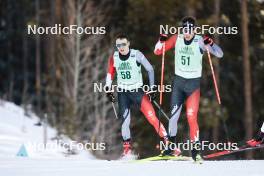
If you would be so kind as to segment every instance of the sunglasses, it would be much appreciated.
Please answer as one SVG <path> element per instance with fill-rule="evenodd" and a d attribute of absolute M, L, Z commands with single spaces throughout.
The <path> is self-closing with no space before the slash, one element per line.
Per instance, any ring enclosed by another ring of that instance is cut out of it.
<path fill-rule="evenodd" d="M 119 43 L 121 44 L 116 44 L 117 49 L 118 48 L 124 47 L 128 44 L 126 43 Z"/>

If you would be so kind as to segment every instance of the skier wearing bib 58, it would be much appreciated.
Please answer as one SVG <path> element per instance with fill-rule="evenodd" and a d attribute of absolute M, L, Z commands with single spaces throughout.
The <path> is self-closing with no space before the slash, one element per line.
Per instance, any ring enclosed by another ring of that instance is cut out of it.
<path fill-rule="evenodd" d="M 190 140 L 193 145 L 192 153 L 192 157 L 194 161 L 202 160 L 199 149 L 199 129 L 197 121 L 197 116 L 199 107 L 200 93 L 200 81 L 202 74 L 202 59 L 203 55 L 208 47 L 209 52 L 219 58 L 223 57 L 223 53 L 219 46 L 215 44 L 211 38 L 207 36 L 203 37 L 194 33 L 195 24 L 196 22 L 193 17 L 184 17 L 182 20 L 183 34 L 176 34 L 168 38 L 167 35 L 161 34 L 160 38 L 155 47 L 154 53 L 157 55 L 162 55 L 163 46 L 165 43 L 165 52 L 173 48 L 175 49 L 175 74 L 173 82 L 173 89 L 171 97 L 171 117 L 169 123 L 169 140 L 171 144 L 176 142 L 177 127 L 178 119 L 179 119 L 183 104 L 186 100 L 186 108 L 187 118 L 189 126 L 189 130 Z M 170 148 L 163 151 L 161 155 L 179 155 L 179 152 Z"/>
<path fill-rule="evenodd" d="M 108 66 L 108 71 L 106 79 L 106 93 L 109 100 L 113 102 L 115 101 L 114 96 L 111 90 L 112 81 L 113 81 L 115 73 L 117 74 L 117 83 L 118 93 L 117 91 L 118 100 L 119 114 L 123 120 L 121 130 L 122 135 L 123 139 L 123 156 L 129 156 L 131 153 L 131 138 L 129 124 L 130 126 L 130 106 L 133 104 L 137 105 L 148 121 L 155 129 L 158 134 L 163 140 L 167 140 L 167 135 L 166 131 L 164 127 L 159 121 L 150 100 L 155 98 L 154 72 L 153 68 L 144 55 L 138 50 L 130 49 L 130 44 L 129 40 L 127 36 L 123 34 L 117 36 L 116 41 L 116 47 L 119 51 L 115 51 L 113 55 L 110 56 Z M 141 70 L 141 65 L 145 68 L 148 73 L 149 83 L 150 87 L 150 91 L 145 94 L 142 89 L 143 84 L 143 80 Z"/>

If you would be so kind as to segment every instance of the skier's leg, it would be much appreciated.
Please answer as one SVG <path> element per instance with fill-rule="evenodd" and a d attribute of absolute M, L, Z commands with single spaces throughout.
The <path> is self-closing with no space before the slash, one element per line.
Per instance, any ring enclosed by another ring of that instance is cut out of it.
<path fill-rule="evenodd" d="M 123 141 L 130 141 L 131 136 L 130 131 L 130 102 L 126 92 L 118 92 L 118 101 L 119 115 L 122 119 L 121 133 L 123 138 Z"/>
<path fill-rule="evenodd" d="M 118 95 L 119 115 L 122 119 L 121 134 L 122 134 L 123 142 L 123 152 L 122 157 L 130 156 L 131 152 L 131 141 L 130 124 L 130 102 L 126 92 L 119 92 Z"/>
<path fill-rule="evenodd" d="M 167 136 L 167 132 L 166 132 L 165 128 L 162 123 L 160 123 L 157 117 L 154 109 L 147 95 L 144 95 L 142 98 L 140 108 L 141 111 L 144 115 L 150 124 L 154 127 L 156 131 L 162 139 L 163 138 Z"/>
<path fill-rule="evenodd" d="M 180 149 L 176 148 L 172 148 L 176 142 L 176 137 L 178 125 L 178 121 L 181 113 L 182 107 L 184 101 L 185 95 L 183 91 L 182 92 L 182 88 L 184 85 L 184 81 L 179 76 L 175 76 L 174 78 L 173 85 L 173 89 L 171 97 L 171 117 L 169 121 L 169 137 L 168 148 L 162 151 L 161 154 L 162 155 L 172 155 L 176 156 L 180 155 L 181 152 Z"/>
<path fill-rule="evenodd" d="M 171 117 L 169 121 L 169 137 L 173 139 L 172 142 L 175 142 L 178 126 L 178 121 L 181 113 L 182 107 L 184 100 L 185 96 L 184 93 L 181 88 L 184 84 L 181 79 L 177 76 L 174 77 L 173 85 L 173 89 L 171 97 L 171 108 L 170 106 L 171 112 Z"/>
<path fill-rule="evenodd" d="M 200 89 L 196 89 L 190 96 L 188 96 L 186 103 L 186 108 L 187 118 L 189 126 L 190 134 L 190 139 L 192 143 L 192 152 L 191 150 L 193 160 L 197 162 L 201 162 L 202 160 L 202 158 L 200 152 L 200 148 L 199 133 L 199 129 L 197 121 L 197 117 L 199 106 L 200 93 Z"/>
<path fill-rule="evenodd" d="M 150 124 L 154 127 L 158 134 L 161 138 L 167 137 L 167 133 L 162 123 L 159 123 L 159 121 L 157 117 L 154 109 L 148 97 L 144 92 L 142 89 L 139 89 L 135 92 L 129 92 L 130 98 L 138 107 L 147 119 Z"/>
<path fill-rule="evenodd" d="M 187 118 L 189 126 L 189 130 L 190 138 L 191 142 L 194 142 L 199 141 L 199 127 L 197 121 L 197 116 L 199 107 L 200 93 L 200 89 L 196 89 L 190 96 L 188 96 L 186 103 L 186 108 Z"/>

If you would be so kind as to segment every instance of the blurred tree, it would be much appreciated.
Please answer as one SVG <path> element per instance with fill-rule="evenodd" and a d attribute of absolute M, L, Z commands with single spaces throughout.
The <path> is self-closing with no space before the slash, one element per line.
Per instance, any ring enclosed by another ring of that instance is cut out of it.
<path fill-rule="evenodd" d="M 214 0 L 214 12 L 215 10 L 214 17 L 214 22 L 215 22 L 214 26 L 217 27 L 220 25 L 220 12 L 221 0 Z M 213 130 L 212 136 L 213 142 L 215 142 L 219 141 L 219 118 L 215 118 L 215 120 Z M 220 77 L 220 68 L 219 59 L 215 59 L 213 63 L 214 63 L 215 67 L 215 74 L 217 82 L 219 89 L 220 90 L 221 90 Z M 214 39 L 217 44 L 220 45 L 219 35 L 218 34 L 214 34 Z"/>
<path fill-rule="evenodd" d="M 41 57 L 40 42 L 40 37 L 38 33 L 36 35 L 36 41 L 35 39 L 36 45 L 36 86 L 36 92 L 37 106 L 36 108 L 37 112 L 40 116 L 42 118 L 41 112 L 42 98 L 41 93 L 42 89 L 41 78 Z M 40 27 L 40 12 L 41 14 L 40 4 L 39 0 L 37 0 L 35 1 L 36 19 L 36 23 L 37 27 Z"/>
<path fill-rule="evenodd" d="M 251 76 L 250 59 L 249 46 L 248 25 L 248 19 L 247 4 L 247 0 L 242 0 L 241 3 L 241 20 L 242 36 L 242 40 L 243 60 L 243 65 L 244 85 L 244 96 L 245 100 L 244 109 L 245 107 L 244 114 L 244 119 L 246 135 L 245 138 L 246 140 L 252 138 L 253 134 L 253 117 L 252 94 L 251 83 L 252 85 Z M 252 159 L 253 155 L 253 153 L 251 152 L 247 152 L 247 157 L 248 159 Z"/>
<path fill-rule="evenodd" d="M 153 54 L 154 45 L 158 39 L 160 25 L 178 26 L 181 18 L 186 15 L 195 15 L 198 20 L 198 24 L 208 24 L 212 26 L 238 27 L 238 35 L 219 35 L 214 37 L 216 42 L 220 42 L 224 53 L 224 58 L 220 60 L 213 59 L 220 85 L 220 92 L 222 100 L 221 108 L 216 102 L 210 70 L 207 59 L 204 60 L 203 78 L 201 84 L 202 95 L 199 116 L 199 122 L 202 139 L 212 141 L 226 141 L 225 132 L 221 118 L 226 120 L 232 142 L 242 141 L 249 139 L 263 120 L 264 112 L 263 108 L 264 102 L 263 82 L 264 76 L 264 2 L 260 0 L 242 1 L 216 0 L 187 1 L 173 0 L 156 1 L 152 0 L 117 0 L 113 1 L 103 0 L 52 0 L 44 1 L 34 0 L 0 0 L 0 94 L 1 98 L 20 104 L 28 105 L 32 104 L 35 111 L 40 114 L 47 112 L 50 124 L 58 128 L 60 134 L 68 134 L 79 140 L 107 141 L 107 150 L 96 155 L 102 157 L 116 158 L 121 149 L 120 126 L 120 120 L 115 121 L 113 112 L 103 93 L 93 92 L 93 83 L 103 83 L 106 74 L 107 57 L 113 51 L 114 37 L 119 32 L 126 32 L 130 36 L 132 47 L 141 50 L 153 65 L 155 70 L 156 84 L 159 84 L 160 76 L 160 63 L 161 59 Z M 106 35 L 43 35 L 39 36 L 40 43 L 36 45 L 38 39 L 36 35 L 26 35 L 26 28 L 28 24 L 37 24 L 41 26 L 53 26 L 58 23 L 63 25 L 76 24 L 84 26 L 106 26 L 107 31 Z M 142 155 L 152 155 L 159 152 L 155 148 L 157 137 L 153 137 L 154 131 L 140 113 L 132 113 L 132 134 L 136 150 Z M 165 84 L 171 84 L 174 69 L 173 50 L 166 54 L 165 65 Z M 179 124 L 178 140 L 183 141 L 189 138 L 185 112 L 183 112 Z M 163 109 L 169 113 L 170 93 L 165 93 Z M 38 1 L 41 8 L 38 12 L 41 18 L 38 24 L 36 17 L 36 1 Z M 259 158 L 263 157 L 263 153 L 259 152 L 254 156 Z M 244 73 L 244 83 L 240 78 Z M 40 113 L 36 109 L 40 103 Z M 241 107 L 245 107 L 245 111 L 241 111 Z M 148 77 L 144 73 L 145 81 Z M 248 34 L 248 38 L 242 36 Z M 252 81 L 246 81 L 249 77 Z M 37 99 L 41 96 L 41 102 Z M 162 120 L 166 125 L 167 121 Z"/>

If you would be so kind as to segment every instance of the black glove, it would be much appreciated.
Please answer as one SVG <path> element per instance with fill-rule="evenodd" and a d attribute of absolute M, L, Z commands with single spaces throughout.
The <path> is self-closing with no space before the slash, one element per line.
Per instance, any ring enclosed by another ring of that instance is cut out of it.
<path fill-rule="evenodd" d="M 151 102 L 152 101 L 156 98 L 156 93 L 157 91 L 156 86 L 155 86 L 151 88 L 150 91 L 149 91 L 146 93 L 149 97 Z"/>
<path fill-rule="evenodd" d="M 205 45 L 206 45 L 210 44 L 208 45 L 213 46 L 213 42 L 214 43 L 212 39 L 213 38 L 208 37 L 210 36 L 205 36 L 203 39 Z"/>
<path fill-rule="evenodd" d="M 165 34 L 160 34 L 159 42 L 160 41 L 161 42 L 165 42 L 168 38 L 169 37 Z"/>
<path fill-rule="evenodd" d="M 106 86 L 106 95 L 109 101 L 114 103 L 115 101 L 115 97 L 113 93 L 108 86 L 107 88 Z"/>

